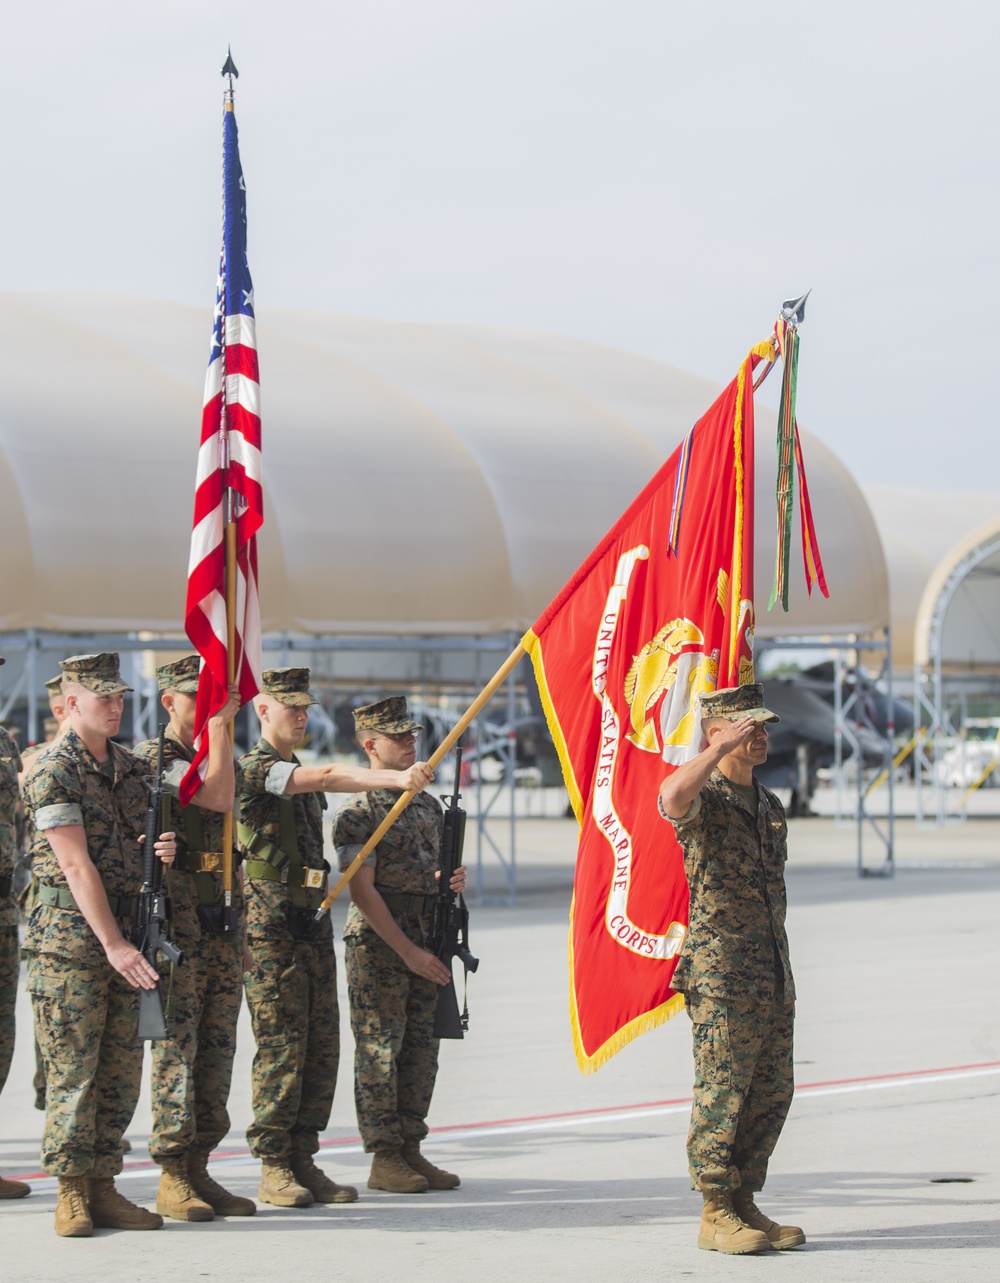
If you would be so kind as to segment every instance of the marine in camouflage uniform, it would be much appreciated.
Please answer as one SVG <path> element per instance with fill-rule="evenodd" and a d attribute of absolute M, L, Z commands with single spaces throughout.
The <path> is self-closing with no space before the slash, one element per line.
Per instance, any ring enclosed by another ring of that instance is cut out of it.
<path fill-rule="evenodd" d="M 25 944 L 36 1033 L 47 1067 L 47 1095 L 42 1157 L 44 1170 L 60 1179 L 55 1232 L 66 1237 L 89 1237 L 95 1226 L 129 1229 L 159 1229 L 163 1219 L 129 1203 L 115 1190 L 113 1178 L 122 1168 L 121 1137 L 135 1109 L 140 1087 L 142 1044 L 137 1037 L 138 987 L 153 987 L 157 974 L 129 940 L 141 870 L 140 839 L 144 829 L 147 798 L 144 764 L 109 738 L 118 732 L 126 686 L 119 675 L 117 654 L 76 656 L 61 663 L 71 727 L 39 757 L 27 783 L 27 799 L 34 827 L 33 864 L 39 883 L 39 902 L 30 919 Z M 156 844 L 162 858 L 172 858 L 174 846 L 168 834 Z"/>
<path fill-rule="evenodd" d="M 355 1100 L 359 1127 L 366 1152 L 374 1154 L 369 1187 L 404 1193 L 457 1187 L 460 1178 L 429 1163 L 418 1148 L 428 1132 L 426 1121 L 437 1074 L 439 1043 L 433 1032 L 438 986 L 450 978 L 444 966 L 427 947 L 438 890 L 443 814 L 439 801 L 423 793 L 414 798 L 365 861 L 351 882 L 352 900 L 344 936 L 352 1031 L 355 1039 Z M 409 717 L 404 697 L 394 697 L 354 710 L 356 736 L 374 768 L 403 767 L 415 760 L 418 724 Z M 398 800 L 399 791 L 375 790 L 352 797 L 339 812 L 332 828 L 340 869 L 346 869 Z M 465 888 L 465 869 L 461 869 L 451 883 L 457 891 Z"/>
<path fill-rule="evenodd" d="M 172 935 L 184 954 L 183 963 L 172 971 L 167 963 L 161 970 L 161 989 L 170 993 L 170 1037 L 152 1042 L 151 1090 L 153 1123 L 149 1144 L 150 1156 L 163 1167 L 156 1207 L 162 1215 L 184 1221 L 207 1221 L 218 1215 L 250 1216 L 257 1210 L 253 1200 L 231 1194 L 207 1174 L 207 1158 L 230 1130 L 228 1107 L 243 982 L 242 896 L 235 880 L 229 931 L 224 929 L 220 873 L 224 813 L 234 807 L 234 776 L 228 726 L 240 706 L 237 690 L 206 728 L 209 750 L 204 782 L 189 806 L 180 805 L 179 786 L 194 758 L 193 728 L 200 659 L 193 655 L 156 669 L 161 699 L 171 718 L 164 737 L 165 828 L 176 832 L 177 856 L 165 879 L 172 909 Z M 151 773 L 157 762 L 158 739 L 151 739 L 133 749 Z"/>
<path fill-rule="evenodd" d="M 6 729 L 0 727 L 0 1092 L 6 1082 L 13 1054 L 15 1038 L 15 1010 L 19 968 L 18 915 L 13 890 L 14 861 L 17 853 L 16 830 L 16 812 L 19 799 L 18 776 L 21 769 L 21 761 L 15 741 Z M 26 1196 L 31 1190 L 26 1183 L 0 1177 L 0 1199 L 12 1199 Z"/>
<path fill-rule="evenodd" d="M 328 869 L 323 854 L 322 814 L 326 806 L 324 792 L 350 792 L 366 785 L 367 770 L 351 766 L 303 767 L 291 749 L 303 739 L 310 697 L 308 668 L 283 668 L 264 672 L 262 695 L 255 701 L 264 736 L 241 761 L 240 840 L 245 853 L 248 970 L 244 982 L 257 1047 L 252 1070 L 253 1122 L 247 1133 L 251 1152 L 263 1161 L 259 1200 L 279 1206 L 307 1206 L 315 1200 L 340 1203 L 356 1200 L 357 1190 L 329 1180 L 312 1161 L 330 1116 L 339 1060 L 339 1010 L 332 932 L 328 916 L 316 923 L 315 912 L 326 894 Z M 430 776 L 424 772 L 381 772 L 372 783 L 422 787 Z"/>
<path fill-rule="evenodd" d="M 62 690 L 62 675 L 58 674 L 44 682 L 52 715 L 44 721 L 45 742 L 30 746 L 21 755 L 22 789 L 33 768 L 38 756 L 62 734 L 68 723 Z M 37 878 L 31 870 L 31 853 L 33 836 L 26 810 L 23 814 L 23 831 L 24 853 L 19 893 L 17 897 L 21 916 L 26 923 L 37 905 Z M 35 1094 L 34 1107 L 43 1113 L 45 1108 L 45 1076 L 44 1063 L 38 1041 L 34 1037 L 35 1067 L 32 1083 Z M 123 1147 L 130 1148 L 127 1138 L 123 1138 Z"/>
<path fill-rule="evenodd" d="M 765 723 L 779 719 L 763 706 L 763 687 L 753 684 L 701 696 L 701 711 L 708 748 L 665 780 L 659 798 L 661 812 L 674 826 L 683 851 L 690 896 L 690 928 L 671 983 L 684 996 L 693 1031 L 695 1070 L 694 1098 L 687 1147 L 692 1186 L 703 1193 L 705 1206 L 698 1246 L 735 1254 L 790 1247 L 806 1241 L 799 1227 L 777 1225 L 757 1209 L 753 1197 L 763 1186 L 770 1158 L 790 1107 L 793 1092 L 792 1039 L 795 996 L 785 928 L 786 898 L 784 880 L 787 828 L 780 799 L 753 779 L 752 770 L 768 756 Z"/>

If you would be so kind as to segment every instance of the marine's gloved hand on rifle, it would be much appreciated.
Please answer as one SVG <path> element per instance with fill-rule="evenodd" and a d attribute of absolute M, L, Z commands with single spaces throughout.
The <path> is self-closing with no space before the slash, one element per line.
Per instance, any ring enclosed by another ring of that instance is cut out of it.
<path fill-rule="evenodd" d="M 148 991 L 156 988 L 159 978 L 156 968 L 146 958 L 134 940 L 135 932 L 132 939 L 122 938 L 106 945 L 105 950 L 109 964 L 134 988 Z M 173 864 L 176 854 L 176 836 L 172 831 L 160 835 L 154 844 L 155 855 L 165 865 Z"/>

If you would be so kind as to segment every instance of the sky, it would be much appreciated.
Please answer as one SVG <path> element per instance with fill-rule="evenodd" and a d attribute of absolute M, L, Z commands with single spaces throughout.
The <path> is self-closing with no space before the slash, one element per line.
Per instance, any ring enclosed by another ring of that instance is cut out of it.
<path fill-rule="evenodd" d="M 205 306 L 207 335 L 220 244 L 221 67 L 229 44 L 240 73 L 236 102 L 248 196 L 249 250 L 258 316 L 270 305 L 312 306 L 385 320 L 476 321 L 563 333 L 643 354 L 724 384 L 750 346 L 769 333 L 782 299 L 813 289 L 801 335 L 798 417 L 865 483 L 1000 493 L 1000 435 L 997 410 L 998 112 L 995 65 L 1000 9 L 980 0 L 846 0 L 762 9 L 736 0 L 418 0 L 87 0 L 37 0 L 7 11 L 0 61 L 0 156 L 5 172 L 0 287 L 100 288 Z"/>

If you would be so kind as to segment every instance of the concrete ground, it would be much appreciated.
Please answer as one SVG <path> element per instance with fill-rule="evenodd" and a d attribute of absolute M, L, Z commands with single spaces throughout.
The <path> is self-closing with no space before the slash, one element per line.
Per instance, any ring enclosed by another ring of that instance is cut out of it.
<path fill-rule="evenodd" d="M 733 1259 L 696 1249 L 698 1201 L 688 1188 L 684 1148 L 692 1073 L 687 1019 L 682 1016 L 632 1043 L 592 1078 L 576 1070 L 567 1020 L 566 933 L 575 826 L 569 821 L 537 819 L 519 825 L 522 896 L 517 907 L 474 909 L 471 944 L 483 963 L 470 982 L 471 1029 L 464 1043 L 445 1044 L 432 1118 L 431 1156 L 463 1177 L 457 1191 L 405 1197 L 369 1192 L 352 1112 L 349 1027 L 343 1011 L 345 1063 L 320 1162 L 333 1177 L 360 1186 L 358 1204 L 293 1211 L 264 1207 L 252 1219 L 189 1225 L 172 1222 L 155 1235 L 100 1232 L 91 1240 L 58 1240 L 52 1232 L 53 1182 L 37 1175 L 42 1116 L 32 1108 L 30 1016 L 23 994 L 15 1063 L 0 1102 L 0 1172 L 32 1177 L 32 1196 L 0 1206 L 0 1277 L 7 1281 L 80 1281 L 323 1278 L 502 1281 L 527 1278 L 588 1281 L 792 1277 L 806 1281 L 903 1280 L 907 1283 L 963 1283 L 1000 1277 L 1000 823 L 984 820 L 934 830 L 899 822 L 895 879 L 857 878 L 854 830 L 821 818 L 792 822 L 789 933 L 799 995 L 796 1060 L 799 1089 L 760 1204 L 776 1217 L 803 1225 L 809 1243 L 796 1251 Z M 213 1170 L 232 1189 L 253 1196 L 259 1172 L 242 1145 L 249 1114 L 250 1033 L 244 1013 L 231 1107 L 233 1130 Z M 144 1153 L 150 1114 L 144 1098 L 129 1133 L 134 1145 L 122 1182 L 130 1198 L 152 1205 L 158 1176 Z"/>

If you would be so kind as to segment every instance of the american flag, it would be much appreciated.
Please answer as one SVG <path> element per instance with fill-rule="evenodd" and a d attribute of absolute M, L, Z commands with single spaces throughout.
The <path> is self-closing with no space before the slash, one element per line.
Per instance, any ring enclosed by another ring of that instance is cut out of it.
<path fill-rule="evenodd" d="M 223 239 L 209 365 L 206 377 L 189 567 L 185 623 L 187 635 L 202 658 L 195 717 L 195 758 L 180 787 L 182 803 L 187 804 L 201 785 L 207 766 L 207 721 L 226 702 L 229 679 L 225 543 L 227 522 L 235 522 L 236 541 L 235 616 L 233 670 L 243 704 L 260 690 L 261 652 L 256 535 L 263 521 L 260 397 L 252 285 L 246 255 L 246 194 L 238 147 L 238 136 L 231 83 L 225 95 L 223 127 Z"/>

